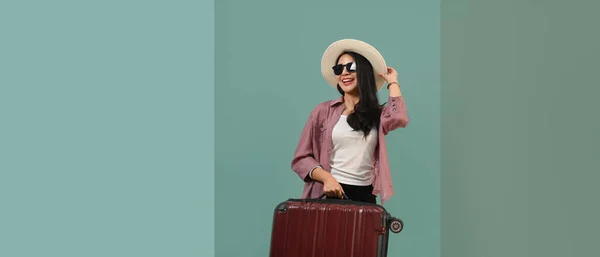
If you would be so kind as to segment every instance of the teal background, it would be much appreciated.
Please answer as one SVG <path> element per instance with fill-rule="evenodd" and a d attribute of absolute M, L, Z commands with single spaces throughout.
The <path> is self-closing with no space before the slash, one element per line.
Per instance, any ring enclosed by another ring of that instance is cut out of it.
<path fill-rule="evenodd" d="M 268 256 L 272 217 L 275 206 L 284 199 L 300 197 L 303 184 L 289 166 L 300 134 L 309 113 L 316 104 L 339 96 L 338 92 L 325 83 L 320 73 L 320 58 L 326 47 L 334 41 L 343 38 L 355 38 L 367 41 L 382 51 L 389 65 L 397 69 L 412 121 L 408 128 L 399 130 L 387 136 L 396 194 L 386 205 L 391 213 L 404 219 L 407 227 L 401 234 L 394 234 L 390 240 L 390 256 L 439 256 L 440 227 L 440 166 L 440 156 L 439 13 L 439 1 L 295 1 L 216 1 L 216 96 L 215 243 L 216 257 L 247 256 Z M 380 96 L 381 102 L 387 101 L 388 91 L 382 90 Z"/>
<path fill-rule="evenodd" d="M 542 257 L 567 257 L 600 256 L 598 244 L 600 225 L 599 186 L 600 123 L 598 117 L 600 38 L 598 31 L 600 2 L 596 1 L 545 1 L 523 0 L 488 1 L 457 0 L 442 2 L 442 84 L 442 172 L 442 237 L 441 252 L 443 257 Z"/>
<path fill-rule="evenodd" d="M 381 49 L 390 65 L 398 69 L 412 120 L 411 126 L 390 135 L 393 175 L 398 193 L 386 207 L 406 221 L 406 231 L 391 237 L 390 256 L 532 256 L 600 256 L 597 244 L 600 210 L 597 199 L 599 138 L 597 72 L 599 67 L 597 1 L 482 1 L 462 0 L 441 2 L 437 1 L 342 1 L 338 2 L 218 1 L 215 29 L 215 3 L 182 1 L 156 2 L 126 0 L 96 2 L 56 1 L 0 2 L 0 256 L 244 256 L 266 256 L 273 206 L 284 199 L 299 196 L 302 184 L 288 166 L 302 126 L 314 104 L 339 96 L 320 78 L 318 61 L 326 45 L 343 37 L 362 38 Z"/>
<path fill-rule="evenodd" d="M 87 256 L 214 256 L 214 183 L 214 3 L 210 1 L 123 1 L 2 1 L 0 8 L 0 257 L 36 256 Z"/>

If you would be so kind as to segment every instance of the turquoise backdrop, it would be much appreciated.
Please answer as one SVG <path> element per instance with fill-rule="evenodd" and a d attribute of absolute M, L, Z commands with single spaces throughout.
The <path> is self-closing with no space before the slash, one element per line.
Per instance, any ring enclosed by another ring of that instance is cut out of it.
<path fill-rule="evenodd" d="M 581 0 L 568 1 L 506 0 L 500 1 L 480 0 L 443 1 L 442 13 L 442 257 L 575 257 L 600 256 L 599 239 L 600 221 L 599 187 L 600 123 L 598 117 L 600 89 L 598 79 L 600 68 L 600 35 L 598 31 L 600 2 Z"/>
<path fill-rule="evenodd" d="M 325 83 L 320 73 L 320 58 L 326 47 L 334 41 L 343 38 L 357 38 L 371 43 L 383 53 L 389 65 L 397 69 L 411 120 L 409 128 L 396 131 L 388 136 L 392 171 L 397 194 L 386 205 L 390 212 L 404 219 L 407 227 L 401 234 L 394 234 L 390 239 L 390 256 L 440 256 L 440 123 L 439 0 L 403 1 L 267 1 L 216 1 L 216 110 L 215 227 L 215 249 L 217 257 L 252 256 L 268 256 L 273 210 L 278 203 L 291 197 L 299 197 L 303 184 L 291 169 L 290 164 L 299 136 L 310 111 L 319 102 L 338 97 L 339 93 Z M 382 102 L 387 100 L 387 90 L 382 90 L 379 97 Z"/>
<path fill-rule="evenodd" d="M 160 257 L 213 256 L 214 252 L 214 177 L 214 1 L 145 1 L 137 0 L 75 1 L 0 1 L 0 257 L 7 257 Z"/>
<path fill-rule="evenodd" d="M 393 175 L 398 193 L 386 207 L 406 221 L 406 231 L 391 238 L 390 256 L 477 257 L 523 256 L 527 257 L 600 256 L 597 232 L 600 228 L 598 197 L 600 138 L 598 72 L 600 68 L 599 1 L 479 0 L 442 1 L 441 10 L 439 1 L 211 1 L 2 1 L 0 7 L 0 256 L 220 256 L 267 256 L 273 206 L 286 198 L 299 196 L 302 184 L 288 166 L 302 126 L 314 104 L 339 96 L 320 78 L 318 61 L 326 45 L 345 36 L 366 40 L 381 49 L 390 65 L 398 69 L 412 120 L 410 127 L 390 135 Z"/>

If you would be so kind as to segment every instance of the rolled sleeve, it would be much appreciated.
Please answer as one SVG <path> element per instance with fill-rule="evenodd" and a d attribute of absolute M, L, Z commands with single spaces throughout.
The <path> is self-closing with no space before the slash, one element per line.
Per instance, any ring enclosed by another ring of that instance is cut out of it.
<path fill-rule="evenodd" d="M 407 114 L 406 105 L 403 96 L 398 96 L 396 97 L 389 97 L 387 105 L 383 109 L 381 116 L 381 126 L 385 135 L 386 135 L 391 131 L 399 128 L 403 128 L 407 126 L 409 122 L 409 118 Z"/>
<path fill-rule="evenodd" d="M 315 116 L 314 111 L 310 115 L 310 116 L 304 127 L 302 132 L 296 149 L 291 163 L 292 168 L 303 181 L 307 182 L 311 180 L 311 174 L 314 169 L 320 165 L 314 156 L 313 149 L 313 139 L 312 139 Z"/>

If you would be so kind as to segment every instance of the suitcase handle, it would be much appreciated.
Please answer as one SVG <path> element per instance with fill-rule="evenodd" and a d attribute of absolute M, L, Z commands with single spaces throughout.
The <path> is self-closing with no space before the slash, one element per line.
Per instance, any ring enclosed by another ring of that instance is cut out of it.
<path fill-rule="evenodd" d="M 342 199 L 352 200 L 343 192 L 342 193 L 342 197 L 343 197 Z M 323 199 L 326 195 L 324 192 L 320 197 L 316 198 L 319 199 Z"/>

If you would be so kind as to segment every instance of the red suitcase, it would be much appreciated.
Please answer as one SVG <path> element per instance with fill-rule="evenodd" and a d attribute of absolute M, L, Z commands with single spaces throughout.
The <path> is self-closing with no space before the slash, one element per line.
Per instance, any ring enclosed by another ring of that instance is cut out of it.
<path fill-rule="evenodd" d="M 281 203 L 275 207 L 270 250 L 270 257 L 385 257 L 387 253 L 389 232 L 399 233 L 403 228 L 403 221 L 390 215 L 381 205 L 342 199 L 323 199 L 324 195 L 319 198 L 313 199 L 290 199 Z"/>

